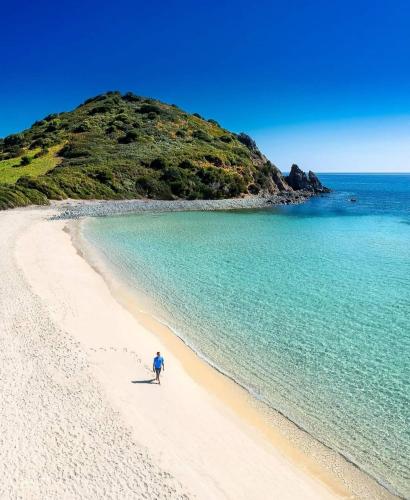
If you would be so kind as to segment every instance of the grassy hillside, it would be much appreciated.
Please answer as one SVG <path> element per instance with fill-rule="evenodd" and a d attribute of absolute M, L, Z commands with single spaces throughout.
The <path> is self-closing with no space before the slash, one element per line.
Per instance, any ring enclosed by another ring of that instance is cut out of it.
<path fill-rule="evenodd" d="M 27 176 L 37 177 L 48 172 L 61 162 L 61 158 L 56 154 L 62 149 L 62 145 L 57 145 L 49 148 L 49 150 L 45 151 L 40 148 L 35 148 L 34 150 L 30 150 L 19 156 L 3 160 L 0 161 L 0 183 L 13 184 L 17 182 L 20 177 Z"/>
<path fill-rule="evenodd" d="M 131 93 L 109 92 L 87 100 L 73 111 L 49 115 L 33 124 L 31 128 L 0 140 L 0 209 L 32 203 L 46 203 L 50 199 L 78 198 L 89 199 L 117 199 L 147 197 L 164 199 L 185 198 L 189 199 L 234 197 L 246 193 L 275 192 L 289 188 L 278 169 L 261 154 L 252 139 L 244 134 L 234 134 L 223 128 L 214 120 L 207 120 L 196 114 L 188 114 L 176 106 L 137 96 Z"/>

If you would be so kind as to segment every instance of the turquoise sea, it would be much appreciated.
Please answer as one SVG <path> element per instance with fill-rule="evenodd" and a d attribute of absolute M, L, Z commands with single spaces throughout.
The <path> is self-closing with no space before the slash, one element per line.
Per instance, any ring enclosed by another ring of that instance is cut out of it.
<path fill-rule="evenodd" d="M 326 445 L 341 453 L 392 491 L 410 498 L 410 175 L 321 174 L 321 180 L 335 191 L 331 195 L 313 199 L 305 204 L 264 210 L 146 214 L 89 219 L 84 226 L 84 235 L 128 285 L 150 297 L 160 318 L 167 323 L 196 351 L 271 407 L 279 411 Z"/>

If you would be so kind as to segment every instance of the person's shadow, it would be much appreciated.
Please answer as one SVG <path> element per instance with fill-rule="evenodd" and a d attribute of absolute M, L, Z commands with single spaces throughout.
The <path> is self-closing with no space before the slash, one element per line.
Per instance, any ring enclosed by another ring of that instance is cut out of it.
<path fill-rule="evenodd" d="M 154 382 L 155 382 L 156 379 L 154 378 L 150 379 L 142 380 L 132 380 L 131 383 L 136 384 L 150 384 Z"/>

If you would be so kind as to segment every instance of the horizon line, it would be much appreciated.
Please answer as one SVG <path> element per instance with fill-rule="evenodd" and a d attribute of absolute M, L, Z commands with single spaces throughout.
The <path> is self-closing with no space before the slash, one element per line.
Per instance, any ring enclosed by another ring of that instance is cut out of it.
<path fill-rule="evenodd" d="M 349 174 L 353 175 L 374 174 L 393 175 L 397 175 L 410 174 L 410 170 L 408 171 L 396 171 L 392 172 L 384 171 L 321 171 L 315 170 L 314 172 L 317 174 L 327 174 L 325 175 L 334 174 Z M 283 173 L 287 173 L 289 172 L 284 170 Z"/>

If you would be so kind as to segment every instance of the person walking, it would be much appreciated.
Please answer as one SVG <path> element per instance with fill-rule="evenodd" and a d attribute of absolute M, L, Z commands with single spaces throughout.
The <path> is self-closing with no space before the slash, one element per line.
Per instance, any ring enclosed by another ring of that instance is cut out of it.
<path fill-rule="evenodd" d="M 155 372 L 156 376 L 156 380 L 159 385 L 160 383 L 160 376 L 161 370 L 165 370 L 164 363 L 164 359 L 160 354 L 160 352 L 157 352 L 157 354 L 153 361 L 153 372 Z"/>

